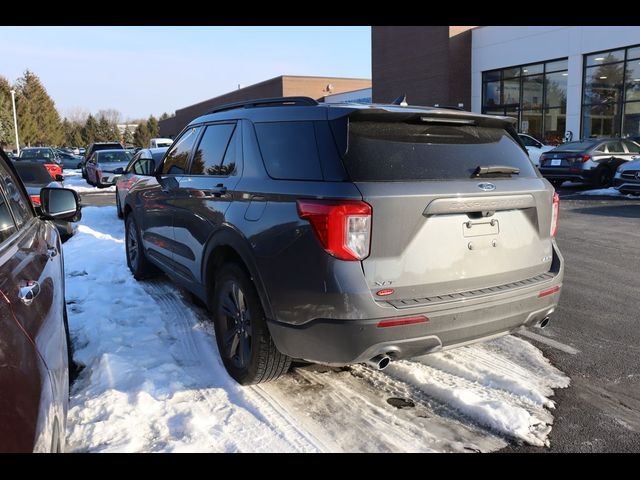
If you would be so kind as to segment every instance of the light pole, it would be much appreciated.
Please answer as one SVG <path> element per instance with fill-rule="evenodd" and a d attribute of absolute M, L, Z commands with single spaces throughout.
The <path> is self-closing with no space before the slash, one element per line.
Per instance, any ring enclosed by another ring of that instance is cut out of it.
<path fill-rule="evenodd" d="M 10 91 L 12 98 L 13 113 L 14 121 L 15 136 L 16 142 L 16 152 L 18 156 L 20 155 L 20 151 L 18 134 L 17 117 L 16 113 L 15 96 L 15 89 Z"/>

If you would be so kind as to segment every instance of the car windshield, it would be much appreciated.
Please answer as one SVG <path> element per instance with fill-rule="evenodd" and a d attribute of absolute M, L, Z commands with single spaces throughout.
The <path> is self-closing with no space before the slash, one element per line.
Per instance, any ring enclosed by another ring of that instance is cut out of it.
<path fill-rule="evenodd" d="M 128 162 L 131 158 L 130 154 L 124 150 L 120 151 L 116 151 L 110 152 L 102 151 L 97 154 L 99 163 L 107 163 Z"/>
<path fill-rule="evenodd" d="M 593 147 L 597 142 L 590 141 L 592 142 L 571 142 L 557 146 L 555 150 L 557 151 L 578 152 L 587 150 Z"/>
<path fill-rule="evenodd" d="M 41 149 L 25 149 L 20 152 L 20 159 L 26 159 L 51 158 L 51 150 L 43 148 Z"/>
<path fill-rule="evenodd" d="M 41 164 L 15 162 L 15 167 L 20 177 L 25 184 L 49 184 L 52 180 L 51 176 L 45 166 Z"/>

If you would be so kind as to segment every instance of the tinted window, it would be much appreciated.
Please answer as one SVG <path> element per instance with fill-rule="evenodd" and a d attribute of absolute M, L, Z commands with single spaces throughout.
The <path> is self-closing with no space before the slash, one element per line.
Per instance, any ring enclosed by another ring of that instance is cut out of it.
<path fill-rule="evenodd" d="M 597 144 L 594 142 L 569 142 L 558 146 L 554 151 L 573 152 L 579 152 L 588 150 L 594 147 Z"/>
<path fill-rule="evenodd" d="M 41 149 L 27 149 L 20 151 L 20 159 L 48 159 L 52 157 L 51 149 L 46 148 Z"/>
<path fill-rule="evenodd" d="M 607 148 L 608 153 L 624 153 L 624 149 L 622 145 L 622 142 L 618 141 L 613 141 L 615 142 L 607 142 L 606 146 Z"/>
<path fill-rule="evenodd" d="M 166 157 L 162 171 L 163 174 L 186 174 L 189 156 L 200 131 L 200 127 L 195 127 L 188 130 L 173 144 Z"/>
<path fill-rule="evenodd" d="M 16 170 L 24 184 L 49 184 L 52 180 L 51 176 L 47 169 L 43 164 L 27 163 L 18 163 L 15 164 Z"/>
<path fill-rule="evenodd" d="M 520 136 L 520 138 L 527 147 L 538 147 L 539 145 L 540 144 L 530 137 L 523 135 Z"/>
<path fill-rule="evenodd" d="M 307 121 L 305 122 L 293 122 L 259 123 L 255 125 L 259 145 L 267 172 L 272 178 L 283 179 L 314 180 L 323 180 L 316 144 L 316 140 L 313 122 Z"/>
<path fill-rule="evenodd" d="M 11 235 L 16 231 L 16 228 L 12 219 L 6 200 L 0 189 L 0 242 L 3 242 Z"/>
<path fill-rule="evenodd" d="M 235 174 L 238 163 L 240 151 L 239 148 L 240 140 L 240 129 L 236 128 L 229 143 L 222 163 L 220 167 L 220 175 L 227 176 Z"/>
<path fill-rule="evenodd" d="M 15 218 L 18 228 L 19 228 L 30 219 L 32 215 L 27 197 L 23 194 L 18 184 L 17 185 L 18 180 L 14 177 L 4 165 L 0 163 L 0 183 L 4 188 L 9 204 L 9 206 Z"/>
<path fill-rule="evenodd" d="M 221 175 L 221 165 L 231 136 L 235 128 L 235 124 L 217 124 L 207 126 L 202 136 L 201 140 L 195 153 L 190 172 L 195 175 Z"/>
<path fill-rule="evenodd" d="M 344 159 L 345 166 L 351 178 L 355 181 L 407 181 L 422 180 L 456 179 L 470 178 L 477 166 L 496 165 L 512 166 L 520 169 L 519 176 L 534 177 L 536 173 L 527 155 L 505 129 L 469 126 L 410 124 L 399 122 L 351 122 L 349 129 L 349 147 Z"/>
<path fill-rule="evenodd" d="M 624 142 L 630 154 L 631 153 L 640 153 L 640 146 L 634 142 L 626 141 Z"/>
<path fill-rule="evenodd" d="M 116 152 L 108 151 L 102 151 L 96 154 L 99 163 L 109 163 L 128 162 L 131 158 L 130 154 L 123 150 L 119 151 L 114 151 Z"/>

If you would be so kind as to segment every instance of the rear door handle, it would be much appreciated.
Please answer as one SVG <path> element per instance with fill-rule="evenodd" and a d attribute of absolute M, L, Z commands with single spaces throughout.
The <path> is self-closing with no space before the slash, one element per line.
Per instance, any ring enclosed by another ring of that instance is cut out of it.
<path fill-rule="evenodd" d="M 36 281 L 28 281 L 26 285 L 20 288 L 19 291 L 18 296 L 22 303 L 29 306 L 38 295 L 40 292 L 40 284 Z"/>

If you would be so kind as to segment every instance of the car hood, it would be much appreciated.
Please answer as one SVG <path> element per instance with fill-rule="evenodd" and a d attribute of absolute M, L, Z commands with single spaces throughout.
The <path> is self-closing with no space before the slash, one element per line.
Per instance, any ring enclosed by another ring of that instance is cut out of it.
<path fill-rule="evenodd" d="M 618 171 L 633 170 L 640 170 L 640 160 L 634 160 L 623 163 L 618 169 Z"/>
<path fill-rule="evenodd" d="M 113 163 L 99 163 L 98 166 L 103 172 L 112 172 L 118 168 L 122 168 L 123 170 L 127 167 L 128 163 L 129 162 L 115 162 Z"/>

